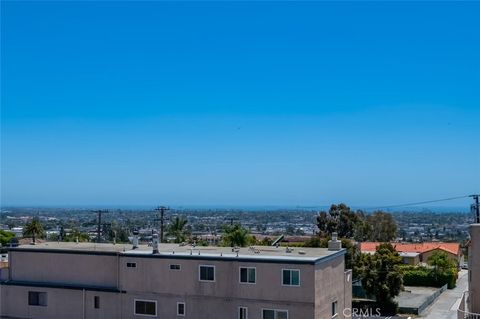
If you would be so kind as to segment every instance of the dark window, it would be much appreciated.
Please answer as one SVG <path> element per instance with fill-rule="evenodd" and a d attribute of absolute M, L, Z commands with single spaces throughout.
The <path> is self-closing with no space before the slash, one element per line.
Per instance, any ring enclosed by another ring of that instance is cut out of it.
<path fill-rule="evenodd" d="M 262 312 L 262 319 L 288 319 L 288 312 L 284 310 L 270 310 L 264 309 Z"/>
<path fill-rule="evenodd" d="M 127 264 L 126 264 L 128 268 L 136 268 L 136 263 L 132 262 L 127 262 Z"/>
<path fill-rule="evenodd" d="M 181 268 L 182 267 L 178 264 L 171 264 L 170 267 L 171 270 L 180 270 Z"/>
<path fill-rule="evenodd" d="M 29 291 L 28 294 L 28 304 L 32 306 L 47 306 L 47 293 L 45 292 L 41 292 Z"/>
<path fill-rule="evenodd" d="M 273 310 L 263 310 L 263 314 L 262 319 L 275 319 L 275 311 Z"/>
<path fill-rule="evenodd" d="M 177 303 L 177 315 L 184 316 L 185 314 L 185 303 Z"/>
<path fill-rule="evenodd" d="M 203 281 L 215 281 L 215 270 L 214 266 L 200 266 L 200 280 Z"/>
<path fill-rule="evenodd" d="M 252 267 L 241 267 L 240 270 L 240 282 L 243 283 L 256 283 L 256 269 Z"/>
<path fill-rule="evenodd" d="M 332 317 L 334 317 L 338 314 L 337 311 L 337 301 L 333 302 L 332 303 Z"/>
<path fill-rule="evenodd" d="M 94 296 L 94 307 L 95 309 L 99 309 L 100 307 L 100 297 L 98 296 Z"/>
<path fill-rule="evenodd" d="M 154 301 L 140 300 L 135 300 L 135 314 L 138 315 L 147 315 L 156 316 L 156 302 Z"/>
<path fill-rule="evenodd" d="M 283 269 L 282 274 L 282 281 L 283 285 L 298 286 L 300 285 L 300 271 L 295 269 Z"/>
<path fill-rule="evenodd" d="M 248 309 L 245 307 L 239 307 L 239 312 L 238 319 L 248 319 Z"/>

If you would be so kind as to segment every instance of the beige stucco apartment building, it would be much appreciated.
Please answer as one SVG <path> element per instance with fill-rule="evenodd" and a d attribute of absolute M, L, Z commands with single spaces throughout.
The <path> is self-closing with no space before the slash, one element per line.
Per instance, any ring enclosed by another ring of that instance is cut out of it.
<path fill-rule="evenodd" d="M 346 318 L 343 309 L 351 307 L 351 274 L 344 266 L 344 249 L 265 247 L 233 248 L 181 246 L 177 244 L 160 244 L 156 254 L 152 253 L 152 247 L 140 246 L 135 250 L 129 245 L 48 242 L 43 244 L 20 246 L 9 251 L 9 268 L 1 270 L 0 301 L 0 315 L 5 318 L 139 318 L 252 319 L 317 319 Z"/>

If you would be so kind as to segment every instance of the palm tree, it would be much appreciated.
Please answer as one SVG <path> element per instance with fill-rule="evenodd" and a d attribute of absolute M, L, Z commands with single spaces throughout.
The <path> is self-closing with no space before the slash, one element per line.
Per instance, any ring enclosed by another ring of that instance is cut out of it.
<path fill-rule="evenodd" d="M 24 237 L 30 237 L 31 235 L 32 240 L 32 244 L 35 245 L 36 243 L 36 235 L 40 236 L 44 234 L 44 230 L 42 225 L 38 219 L 39 218 L 35 218 L 26 224 L 23 233 Z"/>
<path fill-rule="evenodd" d="M 238 225 L 228 226 L 224 227 L 223 244 L 225 246 L 230 246 L 232 247 L 237 246 L 244 247 L 248 245 L 252 241 L 252 237 L 249 235 L 248 230 L 237 224 Z"/>
<path fill-rule="evenodd" d="M 187 223 L 187 219 L 181 218 L 177 216 L 172 222 L 169 226 L 167 234 L 175 237 L 175 243 L 180 243 L 185 241 L 186 237 L 186 233 L 185 229 L 184 229 Z"/>

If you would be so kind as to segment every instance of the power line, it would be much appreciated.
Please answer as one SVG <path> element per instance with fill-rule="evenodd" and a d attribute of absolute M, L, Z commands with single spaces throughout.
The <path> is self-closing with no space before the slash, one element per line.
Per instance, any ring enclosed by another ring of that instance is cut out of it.
<path fill-rule="evenodd" d="M 471 197 L 471 195 L 463 195 L 465 196 L 461 196 L 446 198 L 434 200 L 424 201 L 420 202 L 416 202 L 401 204 L 391 205 L 387 206 L 377 207 L 374 209 L 383 209 L 399 207 L 412 206 L 424 204 L 439 202 L 465 198 Z"/>

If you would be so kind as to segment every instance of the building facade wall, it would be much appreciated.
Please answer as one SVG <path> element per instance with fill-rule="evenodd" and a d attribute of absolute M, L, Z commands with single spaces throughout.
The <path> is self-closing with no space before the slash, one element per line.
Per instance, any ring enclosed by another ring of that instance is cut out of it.
<path fill-rule="evenodd" d="M 61 253 L 10 251 L 10 280 L 55 283 L 64 283 L 108 287 L 117 287 L 118 270 L 117 267 L 118 261 L 116 255 L 77 254 Z"/>
<path fill-rule="evenodd" d="M 3 285 L 1 288 L 1 314 L 3 317 L 20 318 L 59 318 L 78 319 L 89 318 L 93 319 L 108 318 L 120 318 L 120 294 L 94 291 L 37 287 Z M 28 304 L 28 291 L 43 292 L 47 293 L 47 306 L 33 306 Z M 100 300 L 100 309 L 94 309 L 94 296 L 99 296 Z"/>
<path fill-rule="evenodd" d="M 461 260 L 461 253 L 458 254 L 460 255 L 456 255 L 441 249 L 434 249 L 426 252 L 422 253 L 421 254 L 421 261 L 425 263 L 428 263 L 428 258 L 437 252 L 442 252 L 446 253 L 449 257 L 451 259 L 457 263 L 457 265 L 459 265 Z"/>
<path fill-rule="evenodd" d="M 344 255 L 334 256 L 327 261 L 316 264 L 244 261 L 192 258 L 192 259 L 165 257 L 114 255 L 98 255 L 61 253 L 12 251 L 10 284 L 0 285 L 0 315 L 18 318 L 145 318 L 134 314 L 135 299 L 157 301 L 157 318 L 183 318 L 176 315 L 178 301 L 186 304 L 186 318 L 211 319 L 238 318 L 238 307 L 248 307 L 248 319 L 262 319 L 262 309 L 288 310 L 288 319 L 331 319 L 331 302 L 338 300 L 338 319 L 344 318 L 343 309 L 351 306 L 351 284 L 345 282 Z M 282 269 L 298 269 L 300 273 L 300 286 L 283 286 L 282 281 Z M 245 284 L 239 282 L 240 267 L 256 267 L 256 284 Z M 47 292 L 47 306 L 28 306 L 28 291 Z M 203 282 L 199 280 L 199 265 L 211 265 L 215 267 L 215 282 Z M 51 287 L 58 284 L 78 286 L 74 288 L 57 288 Z M 100 308 L 94 309 L 94 296 L 99 296 Z M 118 289 L 118 292 L 99 291 L 100 287 Z M 172 264 L 180 265 L 180 270 L 169 269 Z M 127 263 L 135 263 L 135 267 L 127 267 Z M 91 286 L 84 289 L 80 287 Z"/>
<path fill-rule="evenodd" d="M 300 264 L 249 262 L 190 259 L 122 257 L 120 270 L 121 280 L 120 289 L 130 292 L 152 292 L 162 294 L 179 294 L 196 295 L 220 298 L 224 297 L 246 299 L 309 302 L 314 303 L 314 266 L 309 264 Z M 300 269 L 300 286 L 282 286 L 282 269 Z M 256 284 L 239 283 L 239 277 L 240 267 L 256 267 Z M 205 282 L 199 281 L 199 265 L 210 265 L 215 267 L 215 282 Z M 126 268 L 126 262 L 136 262 L 136 268 Z M 181 270 L 169 270 L 172 264 L 180 265 Z"/>
<path fill-rule="evenodd" d="M 351 308 L 351 282 L 349 286 L 345 284 L 345 267 L 343 258 L 335 258 L 315 266 L 315 315 L 315 319 L 332 319 L 332 303 L 336 301 L 337 303 L 337 317 L 334 318 L 342 319 L 345 318 L 343 310 L 346 308 Z M 345 290 L 349 287 L 349 291 Z"/>
<path fill-rule="evenodd" d="M 471 237 L 468 260 L 469 274 L 469 310 L 474 313 L 480 313 L 480 224 L 471 224 L 470 227 L 470 235 Z"/>

